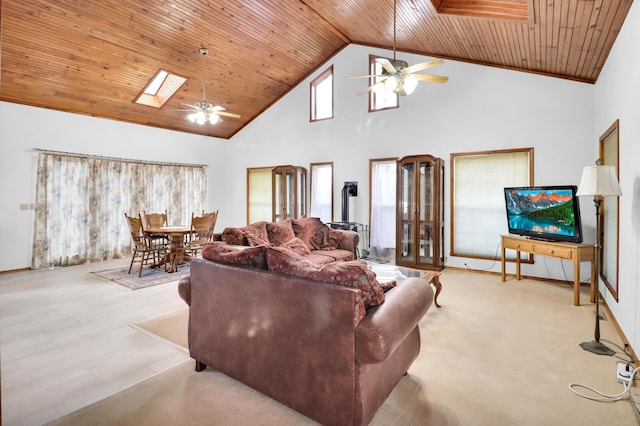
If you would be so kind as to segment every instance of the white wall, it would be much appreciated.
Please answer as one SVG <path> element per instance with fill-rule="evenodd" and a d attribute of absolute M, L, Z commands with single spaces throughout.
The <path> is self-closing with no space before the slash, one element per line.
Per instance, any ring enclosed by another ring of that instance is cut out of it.
<path fill-rule="evenodd" d="M 420 83 L 412 96 L 400 98 L 400 109 L 368 113 L 367 95 L 357 96 L 358 92 L 367 86 L 367 79 L 346 80 L 342 77 L 367 74 L 368 54 L 391 56 L 391 52 L 353 45 L 344 50 L 256 120 L 233 138 L 232 153 L 236 167 L 230 170 L 230 182 L 238 193 L 243 192 L 245 168 L 290 163 L 307 167 L 310 162 L 334 161 L 334 219 L 339 220 L 341 211 L 340 192 L 344 181 L 358 181 L 359 185 L 355 209 L 357 222 L 368 223 L 368 159 L 430 153 L 445 160 L 446 188 L 446 265 L 463 266 L 466 262 L 471 268 L 499 270 L 499 262 L 477 260 L 449 256 L 449 170 L 451 153 L 527 147 L 535 147 L 535 183 L 540 185 L 561 184 L 579 184 L 583 165 L 594 162 L 590 153 L 593 85 L 451 61 L 431 70 L 433 74 L 450 76 L 447 84 Z M 309 82 L 332 64 L 334 65 L 335 119 L 309 123 Z M 560 260 L 539 257 L 534 266 L 523 265 L 523 274 L 564 279 L 565 274 Z M 595 220 L 583 206 L 586 238 L 593 240 Z M 239 198 L 225 206 L 239 217 L 245 210 L 245 199 Z M 398 54 L 411 64 L 423 61 L 428 58 L 407 54 Z M 588 277 L 590 267 L 584 263 L 583 277 Z M 568 279 L 572 280 L 572 268 L 570 264 L 566 269 Z"/>
<path fill-rule="evenodd" d="M 600 291 L 605 294 L 607 303 L 636 352 L 640 352 L 640 160 L 640 104 L 640 82 L 637 77 L 640 73 L 640 54 L 637 47 L 640 42 L 640 27 L 636 24 L 640 19 L 640 5 L 634 2 L 595 87 L 594 104 L 595 111 L 589 148 L 592 158 L 598 158 L 598 139 L 615 120 L 619 118 L 619 150 L 620 162 L 619 167 L 620 183 L 623 194 L 620 198 L 619 223 L 620 234 L 619 247 L 619 299 L 616 303 L 604 285 L 600 285 Z"/>

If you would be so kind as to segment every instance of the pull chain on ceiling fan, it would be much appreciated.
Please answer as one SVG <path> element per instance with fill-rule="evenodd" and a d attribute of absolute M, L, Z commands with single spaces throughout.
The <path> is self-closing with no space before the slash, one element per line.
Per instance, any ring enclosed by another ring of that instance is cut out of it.
<path fill-rule="evenodd" d="M 391 61 L 385 58 L 376 58 L 375 61 L 383 67 L 382 74 L 377 74 L 347 77 L 348 78 L 376 78 L 379 80 L 359 93 L 363 94 L 372 90 L 377 92 L 379 90 L 386 89 L 403 96 L 411 94 L 417 86 L 418 81 L 423 81 L 440 83 L 444 83 L 448 81 L 448 77 L 423 74 L 417 74 L 417 72 L 436 66 L 444 64 L 444 60 L 436 59 L 409 66 L 406 61 L 396 59 L 397 13 L 397 2 L 394 0 L 393 31 L 393 58 Z"/>
<path fill-rule="evenodd" d="M 207 101 L 205 87 L 206 86 L 204 57 L 208 56 L 208 49 L 201 47 L 199 51 L 201 56 L 203 57 L 203 69 L 202 92 L 202 100 L 197 102 L 193 105 L 184 105 L 193 109 L 188 111 L 193 111 L 185 117 L 192 122 L 202 125 L 208 122 L 213 125 L 223 120 L 219 116 L 224 116 L 234 118 L 238 118 L 242 117 L 238 114 L 227 112 L 225 108 L 221 106 L 215 106 Z"/>

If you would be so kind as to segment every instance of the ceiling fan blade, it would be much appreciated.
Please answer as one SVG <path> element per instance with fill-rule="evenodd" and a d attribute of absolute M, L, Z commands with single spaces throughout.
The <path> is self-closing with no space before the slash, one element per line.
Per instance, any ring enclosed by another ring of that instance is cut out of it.
<path fill-rule="evenodd" d="M 361 95 L 369 92 L 379 86 L 384 85 L 384 81 L 387 79 L 385 78 L 386 79 L 382 80 L 370 86 L 357 93 L 359 94 L 357 95 Z"/>
<path fill-rule="evenodd" d="M 241 115 L 234 113 L 219 110 L 217 110 L 213 112 L 220 116 L 224 116 L 234 118 L 241 118 Z"/>
<path fill-rule="evenodd" d="M 415 64 L 403 70 L 404 72 L 408 73 L 412 73 L 426 69 L 436 66 L 444 64 L 444 61 L 441 59 L 435 59 L 433 60 L 428 61 L 421 63 Z"/>
<path fill-rule="evenodd" d="M 375 61 L 379 63 L 383 68 L 386 71 L 391 74 L 395 74 L 396 73 L 396 69 L 395 68 L 390 61 L 385 58 L 376 58 Z"/>
<path fill-rule="evenodd" d="M 411 76 L 417 79 L 422 81 L 440 83 L 444 83 L 448 81 L 448 77 L 443 76 L 439 76 L 422 74 L 412 74 Z"/>
<path fill-rule="evenodd" d="M 384 75 L 377 75 L 373 74 L 375 75 L 368 75 L 350 76 L 342 78 L 344 79 L 350 79 L 363 78 L 367 78 L 384 77 Z"/>

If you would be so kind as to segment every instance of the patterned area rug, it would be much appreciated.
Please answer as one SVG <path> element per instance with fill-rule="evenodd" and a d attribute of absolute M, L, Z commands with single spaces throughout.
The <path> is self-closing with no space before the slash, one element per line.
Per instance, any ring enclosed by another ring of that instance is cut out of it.
<path fill-rule="evenodd" d="M 164 271 L 162 267 L 157 268 L 143 267 L 141 277 L 138 276 L 139 266 L 134 265 L 130 275 L 128 273 L 128 266 L 123 268 L 118 268 L 95 272 L 91 272 L 91 274 L 102 279 L 107 280 L 132 290 L 136 290 L 179 280 L 190 273 L 189 264 L 184 264 L 179 267 L 177 272 L 169 273 Z"/>

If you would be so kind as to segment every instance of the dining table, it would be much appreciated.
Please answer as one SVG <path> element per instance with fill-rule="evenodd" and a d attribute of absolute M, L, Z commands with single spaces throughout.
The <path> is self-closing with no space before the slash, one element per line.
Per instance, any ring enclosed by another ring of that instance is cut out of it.
<path fill-rule="evenodd" d="M 187 263 L 190 261 L 190 256 L 185 250 L 185 236 L 191 232 L 191 227 L 186 225 L 174 225 L 172 226 L 151 226 L 145 229 L 145 233 L 149 236 L 166 236 L 169 241 L 169 251 L 162 263 L 166 265 L 167 272 L 175 272 L 180 264 Z"/>

